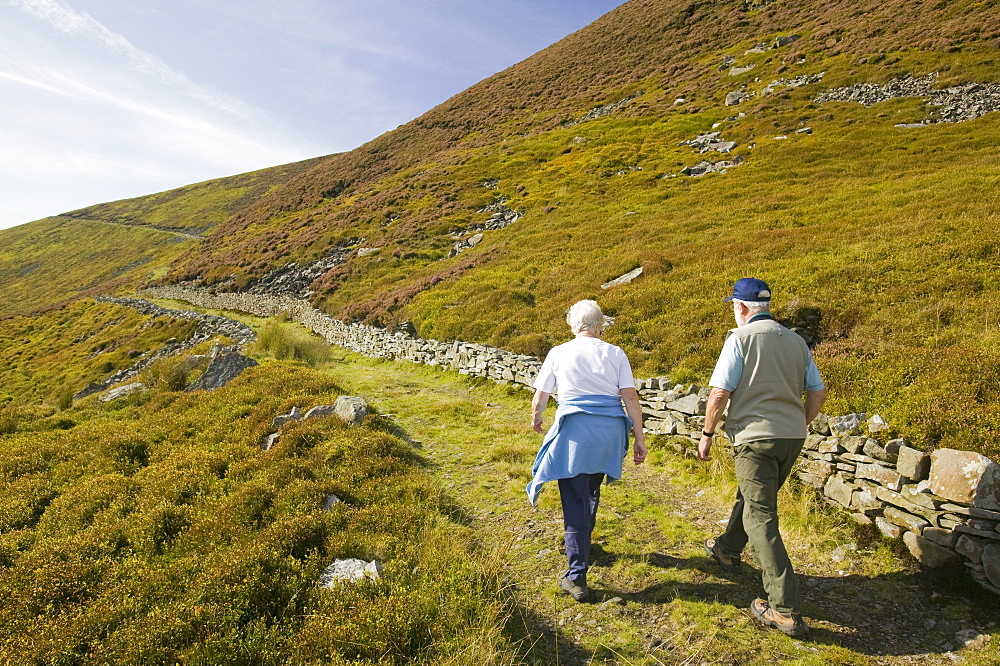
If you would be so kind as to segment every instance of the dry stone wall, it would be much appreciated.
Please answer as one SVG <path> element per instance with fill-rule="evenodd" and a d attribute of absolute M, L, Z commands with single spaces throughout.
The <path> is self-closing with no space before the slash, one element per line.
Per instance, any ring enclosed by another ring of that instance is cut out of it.
<path fill-rule="evenodd" d="M 812 424 L 795 474 L 800 480 L 821 492 L 830 502 L 847 510 L 858 522 L 874 524 L 888 538 L 901 538 L 913 555 L 927 568 L 961 562 L 980 585 L 1000 595 L 1000 465 L 980 454 L 943 448 L 928 454 L 897 438 L 882 443 L 876 438 L 888 428 L 880 417 L 853 414 L 834 418 L 821 415 Z M 144 295 L 186 301 L 205 308 L 241 311 L 264 317 L 286 313 L 333 344 L 367 356 L 403 360 L 445 368 L 529 389 L 542 363 L 534 357 L 519 355 L 488 345 L 463 342 L 440 342 L 360 324 L 347 324 L 318 311 L 306 301 L 288 297 L 245 293 L 217 293 L 177 286 L 148 289 Z M 693 450 L 704 426 L 708 388 L 674 385 L 665 377 L 636 380 L 647 432 L 664 435 L 681 451 Z"/>

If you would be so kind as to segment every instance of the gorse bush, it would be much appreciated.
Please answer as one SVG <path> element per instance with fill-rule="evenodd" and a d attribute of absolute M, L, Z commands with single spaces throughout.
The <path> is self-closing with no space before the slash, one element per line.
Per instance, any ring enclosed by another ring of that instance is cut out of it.
<path fill-rule="evenodd" d="M 461 526 L 451 521 L 439 489 L 422 471 L 411 448 L 388 433 L 365 426 L 349 427 L 333 417 L 289 426 L 270 452 L 259 448 L 273 417 L 291 407 L 333 402 L 339 390 L 330 380 L 298 365 L 273 363 L 251 370 L 221 390 L 188 394 L 154 391 L 141 403 L 83 401 L 69 412 L 79 422 L 69 430 L 3 433 L 0 461 L 0 651 L 9 663 L 233 663 L 254 664 L 371 663 L 435 663 L 472 631 L 494 650 L 503 645 L 504 606 L 498 595 L 497 580 L 486 572 Z M 337 558 L 378 559 L 386 568 L 382 579 L 326 591 L 317 587 L 320 572 Z M 321 509 L 331 493 L 343 500 L 328 511 Z"/>
<path fill-rule="evenodd" d="M 252 354 L 280 360 L 293 360 L 302 361 L 313 368 L 330 361 L 331 353 L 329 345 L 321 338 L 312 334 L 297 324 L 289 323 L 287 316 L 267 319 L 258 333 L 258 339 L 249 349 Z"/>

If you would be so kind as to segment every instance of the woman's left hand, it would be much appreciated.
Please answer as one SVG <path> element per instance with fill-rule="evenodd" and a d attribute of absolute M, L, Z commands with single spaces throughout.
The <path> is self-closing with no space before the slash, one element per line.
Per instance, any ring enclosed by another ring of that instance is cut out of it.
<path fill-rule="evenodd" d="M 633 448 L 634 452 L 633 457 L 634 463 L 638 465 L 642 464 L 646 458 L 648 452 L 645 443 L 640 441 L 636 441 Z"/>

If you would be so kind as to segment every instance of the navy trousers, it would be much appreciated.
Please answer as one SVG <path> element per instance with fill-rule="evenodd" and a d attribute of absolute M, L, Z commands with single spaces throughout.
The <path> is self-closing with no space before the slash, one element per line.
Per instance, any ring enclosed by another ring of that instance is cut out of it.
<path fill-rule="evenodd" d="M 558 480 L 564 519 L 564 539 L 569 568 L 566 576 L 572 581 L 586 585 L 586 574 L 588 569 L 591 544 L 591 537 L 595 522 L 599 502 L 601 485 L 604 479 L 604 473 L 581 474 L 571 478 Z"/>

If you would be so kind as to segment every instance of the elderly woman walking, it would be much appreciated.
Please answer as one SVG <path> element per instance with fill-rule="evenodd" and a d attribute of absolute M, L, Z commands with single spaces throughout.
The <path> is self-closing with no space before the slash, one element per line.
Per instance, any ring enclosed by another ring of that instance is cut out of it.
<path fill-rule="evenodd" d="M 601 339 L 602 332 L 614 320 L 605 316 L 594 300 L 582 300 L 570 307 L 565 318 L 576 338 L 552 349 L 547 355 L 534 385 L 536 392 L 532 401 L 532 428 L 542 434 L 542 416 L 550 395 L 556 392 L 558 406 L 554 423 L 545 436 L 532 470 L 533 477 L 527 488 L 529 500 L 534 505 L 545 481 L 558 480 L 563 512 L 568 570 L 559 577 L 559 587 L 579 602 L 588 597 L 587 575 L 591 543 L 602 483 L 607 476 L 608 483 L 621 477 L 631 429 L 635 437 L 633 460 L 638 465 L 644 461 L 647 453 L 642 426 L 641 409 L 629 361 L 622 349 Z"/>

